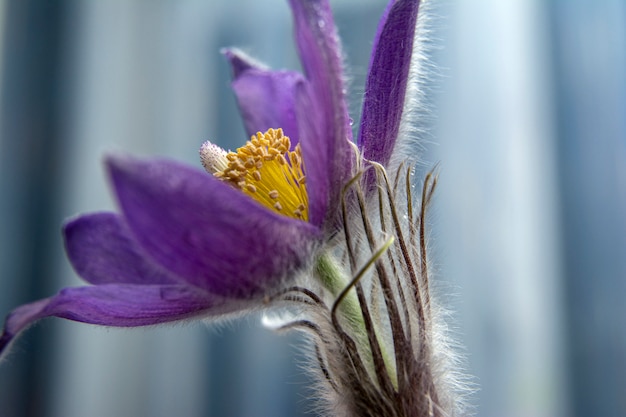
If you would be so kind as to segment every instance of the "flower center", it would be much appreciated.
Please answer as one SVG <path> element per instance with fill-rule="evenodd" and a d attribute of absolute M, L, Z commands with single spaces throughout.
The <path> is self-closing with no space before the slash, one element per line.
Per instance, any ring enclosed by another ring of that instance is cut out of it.
<path fill-rule="evenodd" d="M 300 145 L 298 144 L 292 152 L 291 148 L 290 138 L 284 135 L 282 129 L 270 129 L 264 133 L 259 132 L 235 152 L 226 153 L 218 147 L 209 143 L 204 145 L 200 151 L 203 163 L 206 169 L 215 176 L 239 189 L 263 205 L 280 214 L 303 220 L 308 222 L 308 197 L 305 182 L 305 174 Z"/>

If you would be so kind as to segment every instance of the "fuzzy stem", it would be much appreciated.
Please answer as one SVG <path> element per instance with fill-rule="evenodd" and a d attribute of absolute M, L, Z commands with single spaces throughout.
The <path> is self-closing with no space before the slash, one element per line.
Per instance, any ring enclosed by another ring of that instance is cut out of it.
<path fill-rule="evenodd" d="M 320 283 L 333 294 L 334 297 L 338 297 L 351 283 L 336 263 L 335 259 L 329 253 L 325 253 L 317 260 L 315 271 Z M 360 346 L 369 346 L 368 342 L 367 329 L 364 320 L 363 312 L 355 291 L 348 291 L 346 294 L 342 295 L 342 299 L 337 307 L 349 325 Z M 391 380 L 393 386 L 397 390 L 397 375 L 393 360 L 389 354 L 385 345 L 379 343 L 381 351 L 380 351 L 387 374 Z M 365 364 L 373 364 L 372 351 L 366 348 L 365 352 L 366 356 Z M 375 336 L 378 340 L 378 330 L 374 329 Z M 389 245 L 384 248 L 386 250 Z"/>
<path fill-rule="evenodd" d="M 349 279 L 342 272 L 331 255 L 324 253 L 318 260 L 316 266 L 316 275 L 323 286 L 330 291 L 335 298 L 344 290 L 349 283 Z M 339 307 L 343 316 L 351 323 L 359 327 L 354 329 L 359 335 L 364 333 L 362 313 L 355 293 L 351 291 L 345 297 Z"/>

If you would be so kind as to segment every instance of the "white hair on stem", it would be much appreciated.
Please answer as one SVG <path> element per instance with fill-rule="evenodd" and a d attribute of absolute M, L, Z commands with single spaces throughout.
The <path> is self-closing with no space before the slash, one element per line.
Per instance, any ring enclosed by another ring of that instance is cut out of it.
<path fill-rule="evenodd" d="M 364 166 L 376 171 L 377 187 L 368 196 L 362 187 L 362 171 L 358 171 L 344 189 L 342 200 L 342 229 L 320 256 L 311 277 L 270 297 L 267 304 L 289 306 L 298 312 L 269 322 L 276 331 L 299 330 L 311 335 L 309 370 L 316 376 L 320 411 L 329 416 L 425 416 L 442 417 L 462 415 L 465 411 L 463 393 L 468 390 L 461 371 L 460 361 L 451 348 L 444 319 L 446 313 L 432 300 L 429 261 L 427 256 L 426 213 L 437 183 L 437 176 L 432 172 L 426 175 L 420 195 L 414 195 L 414 177 L 411 165 L 402 165 L 390 176 L 381 165 L 365 161 Z M 341 286 L 324 284 L 327 276 L 343 277 Z"/>
<path fill-rule="evenodd" d="M 353 178 L 345 185 L 341 199 L 341 217 L 336 235 L 321 251 L 310 276 L 302 276 L 298 284 L 272 296 L 267 302 L 291 308 L 296 313 L 268 322 L 277 331 L 300 330 L 310 336 L 308 370 L 314 375 L 318 412 L 327 416 L 444 417 L 467 415 L 466 399 L 474 389 L 470 381 L 463 373 L 463 362 L 450 338 L 446 322 L 450 314 L 433 299 L 430 260 L 428 256 L 427 211 L 437 184 L 437 176 L 434 170 L 425 175 L 420 187 L 414 173 L 420 149 L 427 137 L 432 115 L 428 102 L 430 80 L 437 73 L 427 57 L 433 46 L 430 38 L 431 6 L 429 1 L 421 1 L 399 134 L 388 167 L 364 160 L 356 147 Z M 363 175 L 368 169 L 375 173 L 375 188 L 371 188 L 371 175 Z"/>

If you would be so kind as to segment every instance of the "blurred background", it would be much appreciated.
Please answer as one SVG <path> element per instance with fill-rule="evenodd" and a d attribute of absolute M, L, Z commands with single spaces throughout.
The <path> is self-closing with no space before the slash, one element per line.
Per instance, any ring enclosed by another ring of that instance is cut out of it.
<path fill-rule="evenodd" d="M 626 6 L 622 0 L 497 0 L 463 1 L 446 0 L 434 7 L 430 36 L 440 48 L 431 51 L 438 74 L 428 97 L 436 118 L 425 156 L 425 169 L 441 161 L 441 182 L 432 216 L 432 242 L 440 300 L 454 312 L 450 327 L 466 354 L 468 371 L 480 389 L 471 399 L 477 415 L 491 417 L 617 417 L 626 415 Z M 291 36 L 291 16 L 285 1 L 119 0 L 0 0 L 0 316 L 23 303 L 50 295 L 63 286 L 81 284 L 63 255 L 60 227 L 64 219 L 81 212 L 114 208 L 100 161 L 108 151 L 167 156 L 199 166 L 197 150 L 206 139 L 234 149 L 246 139 L 229 86 L 230 72 L 218 49 L 238 45 L 274 67 L 299 68 Z M 106 329 L 56 319 L 44 320 L 21 337 L 0 369 L 0 417 L 315 416 L 306 395 L 309 382 L 298 367 L 298 336 L 275 336 L 254 317 L 218 329 L 197 324 L 130 330 Z M 345 49 L 351 81 L 351 109 L 357 120 L 372 39 L 385 0 L 332 1 Z"/>

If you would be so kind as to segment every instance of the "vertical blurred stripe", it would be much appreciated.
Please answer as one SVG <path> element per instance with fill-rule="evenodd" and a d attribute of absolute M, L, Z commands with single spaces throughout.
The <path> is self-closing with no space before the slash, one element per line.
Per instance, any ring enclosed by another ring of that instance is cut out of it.
<path fill-rule="evenodd" d="M 3 4 L 2 86 L 1 90 L 0 138 L 0 259 L 1 281 L 0 304 L 3 315 L 18 304 L 42 297 L 54 290 L 54 260 L 61 255 L 58 239 L 60 201 L 61 155 L 65 142 L 61 134 L 64 96 L 61 73 L 63 65 L 61 54 L 66 1 L 47 2 L 6 0 Z M 52 350 L 36 349 L 40 345 L 49 345 L 52 335 L 51 328 L 45 328 L 26 336 L 15 349 L 16 353 L 2 369 L 0 379 L 0 414 L 10 416 L 39 416 L 44 414 L 48 397 L 48 371 Z M 19 356 L 20 350 L 28 350 L 29 356 Z"/>
<path fill-rule="evenodd" d="M 472 2 L 458 1 L 446 14 L 449 27 L 443 67 L 445 75 L 439 115 L 437 158 L 442 162 L 438 205 L 431 212 L 439 227 L 434 240 L 442 277 L 450 283 L 440 288 L 444 299 L 456 307 L 460 337 L 467 350 L 469 369 L 480 389 L 475 396 L 477 415 L 489 417 L 516 416 L 555 417 L 567 415 L 562 332 L 561 280 L 559 258 L 558 195 L 554 150 L 552 97 L 550 87 L 550 48 L 546 38 L 548 31 L 544 3 L 540 1 L 516 0 L 484 0 Z"/>
<path fill-rule="evenodd" d="M 565 308 L 567 313 L 568 381 L 575 416 L 626 416 L 626 105 L 626 4 L 619 0 L 591 1 L 587 0 L 551 1 L 550 10 L 554 66 L 553 77 L 557 108 L 557 137 L 562 229 L 565 294 Z"/>

